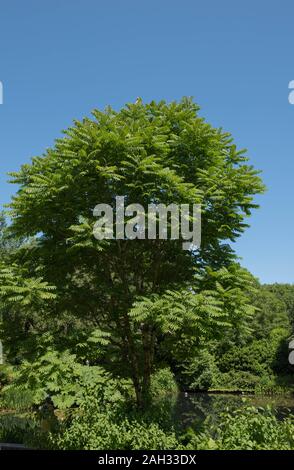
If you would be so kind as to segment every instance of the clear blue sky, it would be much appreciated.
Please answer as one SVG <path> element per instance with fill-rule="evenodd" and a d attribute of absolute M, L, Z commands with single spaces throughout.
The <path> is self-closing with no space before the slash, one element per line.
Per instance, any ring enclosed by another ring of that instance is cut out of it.
<path fill-rule="evenodd" d="M 70 125 L 73 118 L 81 118 L 95 107 L 103 108 L 108 104 L 118 108 L 140 96 L 146 101 L 163 98 L 169 100 L 179 99 L 184 95 L 193 96 L 201 107 L 201 114 L 215 126 L 221 126 L 232 133 L 238 146 L 248 148 L 252 163 L 263 171 L 264 180 L 268 187 L 267 195 L 259 197 L 261 207 L 251 219 L 251 227 L 236 245 L 237 252 L 243 259 L 242 263 L 264 282 L 294 282 L 294 252 L 292 244 L 294 237 L 293 206 L 294 142 L 294 106 L 288 103 L 288 83 L 294 79 L 294 0 L 273 1 L 193 0 L 104 0 L 25 0 L 2 0 L 0 7 L 0 79 L 4 86 L 4 104 L 0 106 L 0 204 L 8 202 L 15 187 L 6 183 L 8 171 L 15 170 L 32 156 L 40 154 L 60 135 L 60 131 Z"/>

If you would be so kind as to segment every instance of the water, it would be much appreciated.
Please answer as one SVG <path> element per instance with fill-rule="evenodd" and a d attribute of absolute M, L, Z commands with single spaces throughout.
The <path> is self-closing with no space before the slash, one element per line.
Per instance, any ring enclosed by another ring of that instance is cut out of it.
<path fill-rule="evenodd" d="M 271 406 L 276 413 L 278 419 L 283 419 L 291 414 L 294 414 L 294 396 L 279 396 L 247 395 L 225 394 L 191 393 L 185 394 L 181 393 L 178 397 L 175 409 L 175 420 L 179 423 L 181 428 L 194 427 L 204 422 L 205 418 L 209 416 L 212 421 L 216 423 L 220 420 L 220 415 L 227 410 L 231 412 L 243 406 L 250 406 L 263 407 Z"/>

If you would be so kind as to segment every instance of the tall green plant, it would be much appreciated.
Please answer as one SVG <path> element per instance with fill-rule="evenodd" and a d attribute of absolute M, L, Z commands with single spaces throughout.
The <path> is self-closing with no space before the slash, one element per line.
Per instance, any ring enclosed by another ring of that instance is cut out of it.
<path fill-rule="evenodd" d="M 234 241 L 246 228 L 246 218 L 256 206 L 253 196 L 264 189 L 257 172 L 247 161 L 244 151 L 238 151 L 230 135 L 209 125 L 198 115 L 199 107 L 186 97 L 179 103 L 152 102 L 146 105 L 139 100 L 117 112 L 108 107 L 104 112 L 94 110 L 93 119 L 87 118 L 65 131 L 65 137 L 57 140 L 55 146 L 13 174 L 13 182 L 19 184 L 19 189 L 11 204 L 12 230 L 16 236 L 38 237 L 34 249 L 22 250 L 22 258 L 29 270 L 41 266 L 45 282 L 56 287 L 57 296 L 49 315 L 58 322 L 60 318 L 66 318 L 62 332 L 58 336 L 65 340 L 72 325 L 87 325 L 87 332 L 99 328 L 108 338 L 103 361 L 104 366 L 122 376 L 132 378 L 139 406 L 143 406 L 149 394 L 151 374 L 157 359 L 157 351 L 162 342 L 169 342 L 165 350 L 172 348 L 173 340 L 179 347 L 182 354 L 186 354 L 195 343 L 234 322 L 239 322 L 247 311 L 248 305 L 236 283 L 240 273 L 239 269 L 225 273 L 234 259 L 234 254 L 227 241 Z M 140 203 L 145 209 L 149 203 L 202 204 L 202 244 L 200 250 L 182 251 L 182 240 L 95 240 L 92 233 L 94 224 L 93 209 L 99 203 L 114 205 L 116 195 L 124 196 L 127 203 Z"/>

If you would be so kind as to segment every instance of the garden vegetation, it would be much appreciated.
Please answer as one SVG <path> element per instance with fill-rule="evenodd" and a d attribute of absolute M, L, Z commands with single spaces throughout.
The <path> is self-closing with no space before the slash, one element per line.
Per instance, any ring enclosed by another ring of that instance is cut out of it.
<path fill-rule="evenodd" d="M 293 332 L 294 316 L 294 287 L 290 285 L 263 285 L 238 263 L 232 244 L 245 231 L 251 211 L 257 207 L 254 198 L 265 190 L 258 171 L 249 164 L 245 151 L 237 149 L 230 134 L 212 127 L 199 116 L 199 107 L 190 99 L 185 98 L 179 103 L 153 102 L 144 105 L 140 99 L 118 111 L 108 108 L 103 112 L 95 110 L 92 117 L 76 122 L 54 146 L 11 175 L 17 191 L 8 208 L 10 223 L 1 214 L 0 225 L 0 307 L 1 311 L 0 336 L 6 354 L 0 377 L 2 406 L 0 440 L 18 440 L 35 447 L 69 449 L 236 449 L 293 448 L 293 422 L 291 416 L 280 422 L 272 411 L 247 407 L 221 417 L 221 423 L 215 428 L 204 422 L 202 429 L 183 429 L 172 421 L 174 400 L 179 390 L 226 391 L 261 393 L 293 393 L 293 372 L 288 362 L 288 342 Z M 93 235 L 94 218 L 93 209 L 99 202 L 115 206 L 115 197 L 123 196 L 128 204 L 200 204 L 202 209 L 202 242 L 200 249 L 182 250 L 182 240 L 96 240 Z"/>

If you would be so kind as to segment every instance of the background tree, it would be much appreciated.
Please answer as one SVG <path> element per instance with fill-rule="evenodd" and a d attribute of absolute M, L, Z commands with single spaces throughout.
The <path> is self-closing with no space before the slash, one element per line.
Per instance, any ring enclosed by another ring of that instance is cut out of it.
<path fill-rule="evenodd" d="M 294 331 L 294 285 L 292 284 L 284 284 L 274 283 L 276 284 L 271 284 L 265 285 L 265 289 L 270 292 L 272 293 L 285 304 L 286 308 L 292 328 L 292 335 Z"/>

